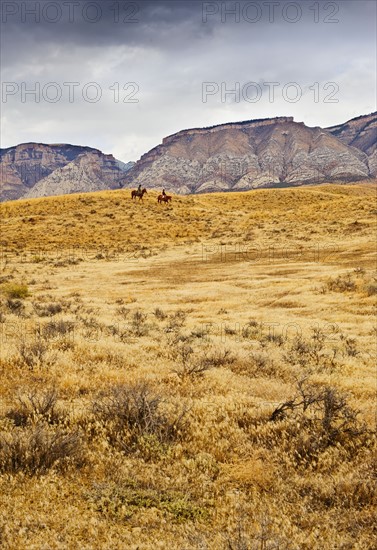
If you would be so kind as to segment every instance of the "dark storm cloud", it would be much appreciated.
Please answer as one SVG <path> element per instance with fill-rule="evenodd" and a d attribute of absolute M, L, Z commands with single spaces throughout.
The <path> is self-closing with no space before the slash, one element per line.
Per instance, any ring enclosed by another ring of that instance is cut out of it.
<path fill-rule="evenodd" d="M 175 40 L 177 46 L 184 46 L 183 35 L 178 41 L 175 30 L 176 26 L 186 29 L 186 36 L 211 33 L 211 25 L 202 25 L 202 2 L 144 1 L 135 2 L 106 0 L 90 2 L 86 0 L 69 0 L 61 2 L 53 2 L 49 0 L 32 1 L 10 0 L 2 3 L 2 24 L 6 45 L 15 41 L 14 33 L 32 35 L 39 43 L 59 41 L 59 44 L 71 44 L 88 46 L 132 45 L 143 44 L 165 46 L 172 45 L 170 41 Z"/>
<path fill-rule="evenodd" d="M 112 151 L 124 160 L 135 159 L 167 135 L 182 128 L 208 125 L 229 121 L 289 114 L 311 125 L 330 125 L 375 109 L 375 25 L 376 5 L 374 1 L 315 2 L 311 1 L 215 2 L 187 2 L 162 0 L 131 2 L 121 0 L 89 1 L 2 1 L 2 77 L 11 91 L 2 103 L 2 144 L 6 146 L 29 140 L 52 142 L 72 141 Z M 31 94 L 22 95 L 22 87 L 31 91 L 37 84 L 43 92 L 37 102 Z M 55 91 L 51 82 L 60 87 L 61 95 L 55 103 L 44 96 Z M 99 102 L 91 102 L 96 87 L 86 88 L 89 83 L 95 83 L 101 93 Z M 295 87 L 284 87 L 295 82 L 299 101 L 290 101 Z M 73 102 L 68 92 L 67 83 L 75 82 Z M 203 86 L 215 91 L 203 98 Z M 268 82 L 276 82 L 272 97 Z"/>

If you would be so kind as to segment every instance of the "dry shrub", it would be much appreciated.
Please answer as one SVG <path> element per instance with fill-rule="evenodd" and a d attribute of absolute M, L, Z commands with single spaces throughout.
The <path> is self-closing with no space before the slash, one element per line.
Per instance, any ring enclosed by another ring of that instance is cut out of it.
<path fill-rule="evenodd" d="M 185 311 L 179 309 L 173 314 L 169 315 L 167 324 L 165 328 L 165 332 L 169 333 L 170 332 L 180 331 L 178 330 L 183 327 L 186 321 L 186 317 L 187 315 Z"/>
<path fill-rule="evenodd" d="M 34 426 L 28 426 L 25 428 L 17 428 L 10 433 L 6 432 L 0 434 L 0 471 L 4 473 L 16 473 L 21 471 L 29 475 L 38 475 L 46 473 L 47 471 L 56 466 L 64 471 L 69 465 L 74 465 L 79 466 L 83 464 L 82 441 L 78 431 L 68 433 L 61 429 L 53 429 L 43 424 L 39 424 Z"/>
<path fill-rule="evenodd" d="M 131 321 L 130 331 L 132 335 L 137 337 L 146 336 L 149 332 L 150 327 L 147 323 L 147 314 L 144 314 L 141 310 L 137 310 L 132 314 Z"/>
<path fill-rule="evenodd" d="M 194 350 L 189 344 L 183 342 L 175 348 L 173 355 L 177 365 L 173 370 L 180 378 L 184 378 L 188 376 L 197 375 L 202 375 L 208 368 L 205 367 L 196 362 L 193 358 Z"/>
<path fill-rule="evenodd" d="M 7 283 L 7 284 L 2 285 L 1 290 L 8 299 L 23 299 L 29 296 L 30 295 L 28 289 L 27 285 L 23 284 L 15 283 Z"/>
<path fill-rule="evenodd" d="M 358 419 L 358 412 L 349 406 L 346 396 L 342 394 L 336 389 L 328 386 L 322 387 L 317 387 L 301 380 L 297 386 L 297 394 L 291 399 L 284 402 L 274 409 L 269 420 L 277 423 L 277 433 L 281 434 L 281 444 L 283 449 L 292 455 L 297 464 L 306 464 L 315 462 L 320 454 L 330 447 L 342 448 L 351 459 L 369 440 L 371 433 Z M 270 434 L 272 441 L 274 436 Z"/>
<path fill-rule="evenodd" d="M 373 296 L 377 294 L 377 282 L 373 282 L 373 283 L 366 284 L 364 287 L 364 290 L 368 296 Z"/>
<path fill-rule="evenodd" d="M 217 350 L 209 352 L 204 352 L 200 359 L 200 363 L 205 366 L 209 368 L 217 368 L 233 364 L 236 360 L 236 358 L 228 348 L 223 350 Z"/>
<path fill-rule="evenodd" d="M 168 414 L 162 406 L 164 402 L 162 396 L 156 393 L 147 382 L 131 385 L 126 385 L 113 387 L 108 391 L 100 394 L 93 403 L 92 408 L 95 419 L 103 426 L 107 440 L 111 445 L 128 453 L 139 451 L 144 451 L 144 458 L 158 450 L 162 446 L 171 444 L 180 438 L 185 427 L 185 417 L 188 410 L 184 407 L 172 414 Z"/>
<path fill-rule="evenodd" d="M 44 341 L 45 340 L 37 335 L 34 340 L 28 342 L 23 336 L 17 344 L 17 350 L 22 363 L 28 367 L 32 370 L 34 367 L 38 366 L 51 364 L 54 360 L 54 356 L 51 355 L 51 351 L 49 345 Z"/>
<path fill-rule="evenodd" d="M 37 423 L 44 421 L 49 424 L 56 424 L 62 422 L 66 416 L 61 409 L 58 408 L 58 394 L 56 388 L 49 388 L 44 391 L 39 391 L 34 389 L 18 397 L 14 406 L 8 410 L 5 416 L 13 421 L 16 426 L 24 426 L 30 423 Z"/>
<path fill-rule="evenodd" d="M 63 311 L 63 307 L 60 303 L 56 302 L 46 303 L 33 302 L 33 305 L 35 313 L 40 317 L 50 317 L 58 314 L 62 312 Z"/>
<path fill-rule="evenodd" d="M 195 351 L 189 344 L 184 341 L 176 345 L 173 354 L 173 360 L 175 361 L 176 365 L 173 371 L 181 378 L 201 376 L 210 369 L 230 365 L 235 362 L 236 359 L 230 350 L 207 350 L 203 351 L 198 354 Z"/>
<path fill-rule="evenodd" d="M 249 359 L 246 363 L 244 367 L 244 372 L 250 376 L 257 377 L 278 376 L 279 374 L 278 369 L 274 362 L 271 358 L 266 352 L 252 351 L 249 356 Z"/>
<path fill-rule="evenodd" d="M 346 273 L 348 274 L 340 275 L 335 278 L 331 278 L 327 283 L 327 287 L 330 291 L 341 292 L 351 292 L 356 290 L 356 285 L 355 281 L 353 281 L 351 277 L 351 273 Z"/>
<path fill-rule="evenodd" d="M 253 319 L 251 319 L 242 327 L 242 331 L 241 333 L 243 338 L 248 339 L 254 340 L 261 336 L 263 325 L 263 324 Z"/>
<path fill-rule="evenodd" d="M 6 302 L 6 305 L 9 311 L 14 314 L 20 316 L 24 313 L 25 309 L 25 307 L 22 301 L 18 299 L 14 299 L 8 298 Z"/>
<path fill-rule="evenodd" d="M 255 526 L 255 519 L 251 520 L 250 516 L 242 509 L 238 515 L 236 525 L 223 536 L 224 544 L 221 550 L 292 550 L 294 546 L 285 538 L 280 535 L 278 527 L 274 525 L 269 516 L 265 514 L 260 517 Z M 254 530 L 250 527 L 254 522 Z"/>
<path fill-rule="evenodd" d="M 155 317 L 160 321 L 162 321 L 166 319 L 167 315 L 161 308 L 157 307 L 154 312 Z"/>
<path fill-rule="evenodd" d="M 95 510 L 116 521 L 123 521 L 130 518 L 137 512 L 148 509 L 153 509 L 158 510 L 171 519 L 178 522 L 182 522 L 207 519 L 209 512 L 206 506 L 201 506 L 187 495 L 180 491 L 167 490 L 163 490 L 159 487 L 154 487 L 144 482 L 138 482 L 131 480 L 126 480 L 121 483 L 107 482 L 93 485 L 92 490 L 88 493 L 87 498 L 94 506 Z"/>
<path fill-rule="evenodd" d="M 339 365 L 336 358 L 339 351 L 336 346 L 332 345 L 331 348 L 326 347 L 326 336 L 324 332 L 316 328 L 312 332 L 312 336 L 307 339 L 302 336 L 298 336 L 294 338 L 290 346 L 283 356 L 286 362 L 292 365 L 297 365 L 301 367 L 308 367 L 312 366 L 320 368 L 329 368 L 333 369 Z"/>
<path fill-rule="evenodd" d="M 75 325 L 73 322 L 64 320 L 59 320 L 55 321 L 50 321 L 44 325 L 41 332 L 43 336 L 47 339 L 55 339 L 64 336 L 64 337 L 70 335 L 74 332 Z"/>

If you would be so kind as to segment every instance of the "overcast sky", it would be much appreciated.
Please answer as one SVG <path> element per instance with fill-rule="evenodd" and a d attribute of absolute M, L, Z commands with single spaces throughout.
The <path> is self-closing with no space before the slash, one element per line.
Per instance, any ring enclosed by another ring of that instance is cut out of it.
<path fill-rule="evenodd" d="M 300 1 L 209 2 L 162 0 L 132 2 L 112 0 L 1 1 L 1 64 L 2 88 L 1 111 L 1 147 L 7 147 L 29 141 L 49 143 L 70 143 L 95 147 L 124 161 L 136 160 L 168 135 L 187 128 L 207 126 L 227 122 L 287 115 L 312 126 L 330 126 L 376 110 L 376 1 L 363 0 L 330 2 Z"/>

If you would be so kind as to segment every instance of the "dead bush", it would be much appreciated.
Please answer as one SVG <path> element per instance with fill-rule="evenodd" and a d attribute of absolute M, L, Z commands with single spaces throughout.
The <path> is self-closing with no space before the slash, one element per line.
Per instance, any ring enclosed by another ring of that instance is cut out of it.
<path fill-rule="evenodd" d="M 290 542 L 279 534 L 277 526 L 273 524 L 270 518 L 267 514 L 263 514 L 258 520 L 258 526 L 255 531 L 250 528 L 250 517 L 245 510 L 240 509 L 235 526 L 223 536 L 224 542 L 223 550 L 291 550 L 292 546 Z"/>
<path fill-rule="evenodd" d="M 244 339 L 249 339 L 254 340 L 260 337 L 263 325 L 259 323 L 259 322 L 253 319 L 250 319 L 242 328 L 241 334 Z"/>
<path fill-rule="evenodd" d="M 63 308 L 61 304 L 57 302 L 45 303 L 40 303 L 35 301 L 32 305 L 36 314 L 40 317 L 50 317 L 58 314 L 62 312 Z"/>
<path fill-rule="evenodd" d="M 183 379 L 187 377 L 196 376 L 201 376 L 207 371 L 213 368 L 216 368 L 234 363 L 235 358 L 229 350 L 218 351 L 206 350 L 199 353 L 195 353 L 194 349 L 184 340 L 177 343 L 173 354 L 173 359 L 176 365 L 173 370 L 179 377 Z"/>
<path fill-rule="evenodd" d="M 377 284 L 375 281 L 374 283 L 370 283 L 365 285 L 364 287 L 364 291 L 366 292 L 368 296 L 373 296 L 377 294 Z"/>
<path fill-rule="evenodd" d="M 3 473 L 9 473 L 13 474 L 21 471 L 29 475 L 38 475 L 43 474 L 55 466 L 64 471 L 69 465 L 73 464 L 79 466 L 83 464 L 82 441 L 78 431 L 67 433 L 63 430 L 59 429 L 53 429 L 42 424 L 32 426 L 28 426 L 25 428 L 17 428 L 10 433 L 0 433 L 0 471 Z"/>
<path fill-rule="evenodd" d="M 166 326 L 165 328 L 165 332 L 169 333 L 170 332 L 179 331 L 184 325 L 186 321 L 186 312 L 182 310 L 178 310 L 173 314 L 169 315 L 168 321 Z"/>
<path fill-rule="evenodd" d="M 23 299 L 29 296 L 29 291 L 27 285 L 23 284 L 15 283 L 8 283 L 1 286 L 1 292 L 10 299 Z"/>
<path fill-rule="evenodd" d="M 130 309 L 122 305 L 123 306 L 118 307 L 116 311 L 116 312 L 119 317 L 123 319 L 127 319 L 128 316 L 130 312 Z"/>
<path fill-rule="evenodd" d="M 187 411 L 184 407 L 173 414 L 168 414 L 163 408 L 164 401 L 161 395 L 157 394 L 148 383 L 141 383 L 134 385 L 116 386 L 98 396 L 93 403 L 92 407 L 94 418 L 100 422 L 105 430 L 106 436 L 110 444 L 128 453 L 135 452 L 145 445 L 145 438 L 151 437 L 160 444 L 164 445 L 173 443 L 180 435 L 185 425 L 185 418 Z"/>
<path fill-rule="evenodd" d="M 71 335 L 74 331 L 75 326 L 74 322 L 62 320 L 56 321 L 50 321 L 41 328 L 41 333 L 46 340 L 52 339 L 56 339 L 60 337 L 66 337 Z"/>
<path fill-rule="evenodd" d="M 131 322 L 130 331 L 132 335 L 137 337 L 146 336 L 149 332 L 150 327 L 147 323 L 147 314 L 145 314 L 139 310 L 138 310 L 133 313 L 131 318 Z"/>
<path fill-rule="evenodd" d="M 270 333 L 264 336 L 261 340 L 262 345 L 266 343 L 272 343 L 280 347 L 284 344 L 284 340 L 283 336 L 279 334 L 275 334 L 274 332 L 270 332 Z"/>
<path fill-rule="evenodd" d="M 199 364 L 200 364 L 208 369 L 211 368 L 217 368 L 233 364 L 236 360 L 236 358 L 229 349 L 225 349 L 221 351 L 217 350 L 216 351 L 204 352 L 201 356 L 199 360 Z"/>
<path fill-rule="evenodd" d="M 167 315 L 161 308 L 157 307 L 154 312 L 155 317 L 160 321 L 162 321 L 166 319 Z"/>
<path fill-rule="evenodd" d="M 29 423 L 37 423 L 44 421 L 50 424 L 55 424 L 64 420 L 65 416 L 57 407 L 58 399 L 58 394 L 55 388 L 49 388 L 44 391 L 40 392 L 34 389 L 18 397 L 15 404 L 5 415 L 7 418 L 11 419 L 16 426 L 24 426 Z"/>
<path fill-rule="evenodd" d="M 21 316 L 25 310 L 25 307 L 22 301 L 18 299 L 14 299 L 8 298 L 6 302 L 7 307 L 10 312 L 16 315 Z"/>
<path fill-rule="evenodd" d="M 339 292 L 351 292 L 356 290 L 356 284 L 351 277 L 351 273 L 346 273 L 348 274 L 340 275 L 335 278 L 331 278 L 327 283 L 327 287 L 330 291 Z"/>
<path fill-rule="evenodd" d="M 188 343 L 184 342 L 180 342 L 175 349 L 173 355 L 176 366 L 172 369 L 179 377 L 183 379 L 187 377 L 194 376 L 202 376 L 204 372 L 210 368 L 210 365 L 203 363 L 199 360 L 194 358 L 194 350 Z"/>
<path fill-rule="evenodd" d="M 17 345 L 17 350 L 21 359 L 22 363 L 29 367 L 31 369 L 39 365 L 51 363 L 55 358 L 51 355 L 50 349 L 45 340 L 37 335 L 32 341 L 28 341 L 22 337 Z"/>
<path fill-rule="evenodd" d="M 357 348 L 356 338 L 347 337 L 343 335 L 340 335 L 340 340 L 343 341 L 344 350 L 343 353 L 348 356 L 352 357 L 356 357 L 360 353 Z"/>
<path fill-rule="evenodd" d="M 289 348 L 283 355 L 284 359 L 290 364 L 302 367 L 310 367 L 310 366 L 335 368 L 338 365 L 337 360 L 338 349 L 332 344 L 331 348 L 326 347 L 326 336 L 324 332 L 314 327 L 311 338 L 306 339 L 302 336 L 294 338 Z"/>
<path fill-rule="evenodd" d="M 352 453 L 364 445 L 369 433 L 365 425 L 358 420 L 358 413 L 348 405 L 347 398 L 336 389 L 328 386 L 320 387 L 309 384 L 304 380 L 297 383 L 297 393 L 293 398 L 284 402 L 274 409 L 270 417 L 270 421 L 288 421 L 285 431 L 286 435 L 285 443 L 293 453 L 295 460 L 300 464 L 310 462 L 316 459 L 318 455 L 329 447 L 340 446 Z"/>

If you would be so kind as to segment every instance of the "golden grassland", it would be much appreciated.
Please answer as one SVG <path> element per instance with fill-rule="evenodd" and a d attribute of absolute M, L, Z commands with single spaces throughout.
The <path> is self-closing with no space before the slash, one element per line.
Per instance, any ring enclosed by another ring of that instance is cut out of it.
<path fill-rule="evenodd" d="M 0 388 L 0 547 L 12 549 L 178 549 L 182 550 L 369 549 L 377 547 L 376 450 L 376 311 L 377 279 L 376 264 L 377 186 L 365 182 L 354 185 L 326 185 L 235 193 L 174 197 L 171 205 L 157 205 L 157 193 L 149 192 L 142 202 L 132 202 L 128 191 L 111 191 L 11 202 L 1 205 L 0 327 L 1 331 Z"/>

